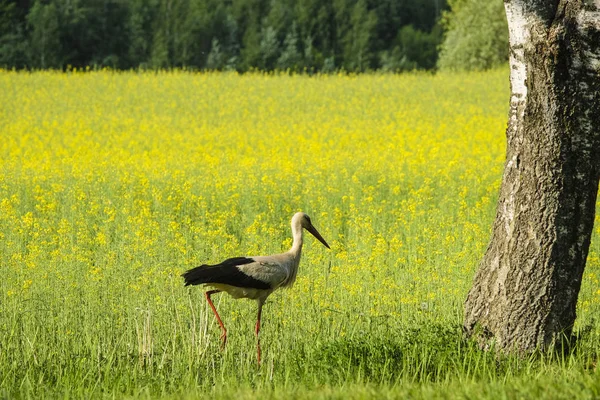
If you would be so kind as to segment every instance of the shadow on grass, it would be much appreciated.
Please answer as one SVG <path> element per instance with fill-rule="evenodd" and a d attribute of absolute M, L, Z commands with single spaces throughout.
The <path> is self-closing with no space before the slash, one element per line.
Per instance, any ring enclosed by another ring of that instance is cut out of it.
<path fill-rule="evenodd" d="M 476 344 L 465 337 L 460 325 L 429 324 L 421 327 L 409 328 L 386 337 L 364 337 L 342 338 L 322 344 L 315 349 L 310 361 L 310 368 L 316 376 L 322 377 L 325 382 L 330 383 L 356 380 L 378 382 L 393 382 L 401 379 L 417 382 L 434 382 L 456 377 L 468 379 L 495 378 L 509 374 L 513 374 L 526 367 L 527 362 L 515 357 L 498 358 L 494 352 L 481 350 Z"/>
<path fill-rule="evenodd" d="M 503 354 L 492 350 L 482 350 L 475 341 L 466 338 L 461 325 L 449 325 L 430 323 L 418 327 L 414 327 L 392 332 L 385 336 L 355 336 L 351 338 L 341 338 L 317 345 L 307 358 L 311 372 L 323 383 L 334 383 L 358 381 L 381 382 L 393 383 L 398 381 L 427 382 L 438 382 L 451 379 L 468 380 L 483 380 L 494 381 L 522 375 L 535 376 L 540 371 L 566 367 L 594 372 L 598 367 L 599 336 L 595 330 L 583 328 L 577 333 L 577 340 L 573 337 L 565 343 L 561 343 L 554 351 L 543 353 L 538 352 L 529 355 Z"/>

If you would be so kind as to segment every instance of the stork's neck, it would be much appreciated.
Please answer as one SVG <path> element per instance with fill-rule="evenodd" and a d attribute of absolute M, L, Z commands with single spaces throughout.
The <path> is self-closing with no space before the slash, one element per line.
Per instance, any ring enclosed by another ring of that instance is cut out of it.
<path fill-rule="evenodd" d="M 286 267 L 288 270 L 288 276 L 282 286 L 291 287 L 294 283 L 296 279 L 301 253 L 303 241 L 303 231 L 301 217 L 298 213 L 292 218 L 291 229 L 292 227 L 293 242 L 292 246 L 288 253 L 291 258 L 290 262 L 286 263 Z"/>
<path fill-rule="evenodd" d="M 295 257 L 299 257 L 302 249 L 303 241 L 303 231 L 302 227 L 299 223 L 297 224 L 292 224 L 292 228 L 293 242 L 291 250 L 290 248 L 290 253 L 292 253 Z"/>

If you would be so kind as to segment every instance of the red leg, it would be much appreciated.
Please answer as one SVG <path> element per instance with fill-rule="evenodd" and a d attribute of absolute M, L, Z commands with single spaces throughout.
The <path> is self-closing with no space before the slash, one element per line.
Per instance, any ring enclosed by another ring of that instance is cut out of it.
<path fill-rule="evenodd" d="M 207 291 L 205 294 L 206 299 L 214 314 L 222 330 L 221 341 L 222 339 L 222 348 L 224 348 L 226 344 L 227 338 L 227 331 L 214 305 L 210 297 L 213 294 L 218 293 L 221 291 L 219 290 L 210 290 L 212 291 Z"/>
<path fill-rule="evenodd" d="M 257 323 L 256 321 L 255 331 L 255 335 L 257 339 L 257 357 L 258 363 L 260 366 L 261 362 L 261 352 L 259 334 L 260 328 L 260 324 L 262 311 L 263 301 L 259 301 L 258 306 Z"/>

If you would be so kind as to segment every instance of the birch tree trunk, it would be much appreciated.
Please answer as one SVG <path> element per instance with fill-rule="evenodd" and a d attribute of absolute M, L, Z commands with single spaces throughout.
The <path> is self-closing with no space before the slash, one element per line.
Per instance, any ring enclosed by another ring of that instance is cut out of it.
<path fill-rule="evenodd" d="M 492 344 L 504 351 L 530 352 L 552 348 L 563 337 L 570 338 L 576 315 L 576 305 L 592 233 L 600 172 L 600 0 L 505 0 L 505 9 L 509 25 L 511 98 L 507 135 L 506 161 L 491 241 L 482 260 L 465 304 L 464 328 L 467 333 L 474 336 L 485 346 Z"/>

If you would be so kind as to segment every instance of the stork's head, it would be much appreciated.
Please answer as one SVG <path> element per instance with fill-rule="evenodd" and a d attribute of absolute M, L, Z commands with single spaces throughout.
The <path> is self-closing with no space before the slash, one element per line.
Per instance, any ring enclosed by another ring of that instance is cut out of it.
<path fill-rule="evenodd" d="M 312 224 L 310 217 L 305 213 L 301 212 L 297 212 L 292 219 L 292 226 L 297 225 L 295 226 L 300 226 L 305 229 L 309 232 L 316 238 L 325 246 L 330 249 L 330 247 L 324 239 Z"/>

